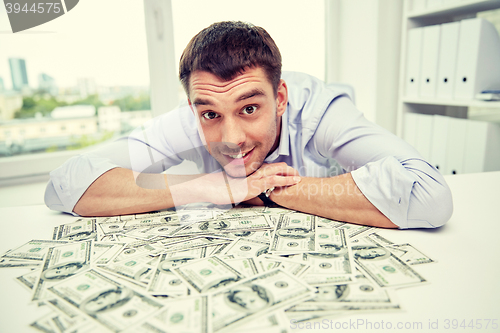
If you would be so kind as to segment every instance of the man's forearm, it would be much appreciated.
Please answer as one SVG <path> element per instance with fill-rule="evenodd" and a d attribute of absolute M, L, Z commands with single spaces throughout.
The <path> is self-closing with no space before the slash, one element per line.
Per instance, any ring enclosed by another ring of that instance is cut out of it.
<path fill-rule="evenodd" d="M 133 171 L 122 168 L 115 168 L 108 171 L 102 175 L 93 183 L 89 187 L 74 207 L 73 211 L 82 216 L 110 216 L 131 214 L 166 209 L 174 206 L 189 203 L 178 200 L 188 200 L 177 196 L 175 204 L 170 189 L 167 183 L 166 175 L 162 174 L 142 174 L 136 179 Z M 187 181 L 197 176 L 176 176 L 177 182 L 176 187 L 182 186 L 183 181 Z M 196 200 L 195 199 L 191 191 L 192 200 Z"/>
<path fill-rule="evenodd" d="M 350 173 L 328 178 L 316 178 L 304 177 L 301 182 L 295 185 L 284 188 L 276 189 L 271 195 L 271 199 L 279 205 L 292 209 L 336 220 L 365 225 L 389 228 L 397 228 L 397 226 L 393 223 L 384 215 L 364 196 L 356 185 Z"/>
<path fill-rule="evenodd" d="M 79 200 L 73 209 L 74 212 L 82 216 L 110 216 L 132 214 L 164 209 L 196 202 L 211 202 L 215 204 L 223 204 L 238 203 L 255 197 L 265 189 L 275 186 L 277 187 L 293 185 L 300 181 L 297 171 L 283 163 L 266 165 L 247 178 L 232 178 L 222 172 L 208 174 L 186 175 L 173 175 L 137 173 L 123 168 L 114 168 L 104 173 L 92 183 Z"/>

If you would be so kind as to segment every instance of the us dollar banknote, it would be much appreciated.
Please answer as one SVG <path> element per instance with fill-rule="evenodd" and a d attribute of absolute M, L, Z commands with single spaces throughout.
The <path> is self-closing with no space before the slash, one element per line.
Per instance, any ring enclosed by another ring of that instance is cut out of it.
<path fill-rule="evenodd" d="M 142 320 L 162 308 L 162 304 L 139 292 L 115 281 L 92 269 L 73 276 L 54 285 L 49 288 L 50 298 L 58 298 L 64 300 L 74 309 L 86 316 L 94 320 L 95 322 L 113 332 L 121 332 L 137 324 Z"/>
<path fill-rule="evenodd" d="M 40 270 L 40 274 L 34 286 L 33 290 L 32 301 L 38 301 L 45 298 L 47 288 L 65 279 L 90 268 L 92 250 L 91 245 L 92 241 L 87 241 L 65 244 L 55 247 L 48 248 L 45 259 Z"/>
<path fill-rule="evenodd" d="M 316 287 L 313 298 L 293 306 L 286 311 L 289 312 L 306 312 L 329 311 L 361 310 L 369 307 L 374 310 L 377 305 L 382 309 L 399 309 L 399 305 L 395 300 L 393 295 L 390 289 L 380 287 L 365 276 L 357 269 L 355 282 L 348 284 L 340 284 Z"/>
<path fill-rule="evenodd" d="M 311 215 L 300 213 L 281 214 L 280 218 L 276 224 L 270 247 L 270 252 L 278 254 L 285 253 L 295 253 L 315 251 L 315 225 L 316 217 Z"/>
<path fill-rule="evenodd" d="M 154 267 L 150 263 L 153 259 L 148 255 L 142 254 L 132 257 L 128 258 L 124 260 L 118 261 L 112 261 L 105 265 L 99 266 L 99 269 L 113 274 L 119 276 L 136 285 L 140 287 L 145 289 L 147 286 L 153 273 Z"/>
<path fill-rule="evenodd" d="M 253 276 L 259 274 L 259 271 L 255 262 L 254 258 L 243 258 L 239 257 L 241 258 L 226 259 L 225 261 L 233 267 L 239 272 L 241 272 L 244 276 L 248 277 Z"/>
<path fill-rule="evenodd" d="M 278 310 L 271 314 L 263 314 L 247 324 L 232 328 L 233 333 L 251 333 L 255 332 L 276 333 L 287 333 L 290 325 L 289 319 L 286 316 L 283 311 Z"/>
<path fill-rule="evenodd" d="M 15 259 L 4 258 L 0 259 L 0 268 L 11 268 L 15 267 L 20 268 L 24 267 L 27 268 L 35 268 L 41 264 L 42 263 L 38 260 L 29 260 Z"/>
<path fill-rule="evenodd" d="M 310 268 L 308 264 L 297 261 L 276 257 L 271 256 L 267 256 L 264 258 L 259 258 L 258 261 L 259 267 L 262 267 L 262 271 L 269 271 L 278 268 L 295 276 L 300 276 Z"/>
<path fill-rule="evenodd" d="M 333 284 L 345 282 L 352 282 L 354 277 L 354 265 L 352 255 L 344 229 L 316 228 L 316 251 L 304 253 L 300 256 L 303 262 L 309 264 L 310 268 L 303 277 L 305 281 L 311 285 L 317 286 L 329 284 Z"/>
<path fill-rule="evenodd" d="M 411 267 L 398 258 L 388 249 L 379 244 L 373 239 L 366 237 L 361 237 L 351 241 L 351 246 L 355 263 L 360 267 L 362 271 L 375 281 L 381 287 L 403 287 L 423 283 L 427 281 Z"/>
<path fill-rule="evenodd" d="M 210 246 L 214 246 L 223 244 L 227 244 L 231 242 L 230 240 L 207 237 L 195 237 L 191 239 L 181 242 L 167 245 L 162 251 L 164 253 L 172 252 L 176 252 L 190 249 Z"/>
<path fill-rule="evenodd" d="M 345 223 L 344 225 L 336 227 L 339 229 L 342 229 L 346 231 L 346 235 L 350 238 L 360 237 L 368 234 L 375 230 L 376 228 L 368 226 L 352 224 L 350 223 Z"/>
<path fill-rule="evenodd" d="M 196 254 L 195 251 L 191 250 L 189 251 L 184 251 L 175 253 L 162 254 L 150 282 L 148 286 L 148 292 L 154 295 L 171 296 L 169 297 L 186 296 L 189 294 L 189 289 L 185 282 L 184 282 L 170 270 L 172 269 L 188 262 L 188 261 L 200 258 L 200 254 Z"/>
<path fill-rule="evenodd" d="M 266 216 L 262 215 L 257 215 L 255 216 L 250 216 L 238 218 L 210 220 L 194 223 L 190 225 L 181 227 L 171 233 L 170 236 L 177 236 L 201 234 L 209 234 L 213 233 L 217 234 L 225 232 L 238 232 L 243 230 L 247 230 L 251 231 L 255 230 L 270 229 L 272 228 L 270 223 Z"/>
<path fill-rule="evenodd" d="M 49 247 L 64 244 L 69 242 L 65 241 L 42 240 L 32 240 L 10 251 L 9 251 L 0 257 L 0 259 L 7 258 L 14 259 L 33 260 L 37 260 L 42 261 L 44 257 L 46 251 Z"/>
<path fill-rule="evenodd" d="M 412 266 L 417 265 L 431 263 L 436 262 L 428 256 L 424 254 L 411 245 L 407 243 L 404 244 L 394 244 L 386 246 L 392 253 L 400 259 L 407 264 Z"/>
<path fill-rule="evenodd" d="M 17 277 L 16 280 L 22 284 L 20 285 L 22 285 L 32 291 L 33 287 L 37 280 L 40 274 L 40 272 L 36 270 L 34 271 L 29 272 Z"/>
<path fill-rule="evenodd" d="M 207 316 L 208 312 L 208 301 L 207 296 L 195 296 L 188 298 L 177 298 L 173 301 L 165 303 L 162 309 L 156 314 L 146 319 L 135 327 L 132 328 L 127 332 L 142 333 L 175 332 L 176 333 L 188 332 L 193 333 L 208 333 L 208 320 Z"/>
<path fill-rule="evenodd" d="M 232 255 L 235 257 L 247 258 L 248 257 L 254 257 L 256 258 L 264 255 L 268 253 L 269 247 L 269 243 L 264 242 L 250 239 L 240 238 L 235 240 L 225 248 L 223 254 L 228 255 Z"/>
<path fill-rule="evenodd" d="M 90 219 L 86 218 L 76 220 L 74 223 L 63 224 L 54 228 L 53 236 L 53 240 L 71 241 L 73 242 L 87 240 L 97 240 L 96 223 L 97 219 L 94 218 Z"/>
<path fill-rule="evenodd" d="M 171 270 L 176 274 L 193 289 L 200 293 L 210 293 L 227 285 L 237 282 L 243 278 L 242 274 L 218 257 L 210 257 L 187 263 Z"/>
<path fill-rule="evenodd" d="M 287 306 L 311 297 L 312 291 L 311 287 L 292 276 L 278 269 L 240 281 L 217 292 L 210 297 L 211 316 L 211 328 L 213 332 L 226 331 L 232 331 L 235 325 L 241 325 L 254 317 L 262 314 L 271 312 L 279 308 Z"/>
<path fill-rule="evenodd" d="M 112 261 L 120 252 L 125 247 L 125 243 L 112 242 L 106 243 L 108 242 L 94 242 L 93 245 L 94 255 L 92 259 L 96 265 L 105 265 Z"/>

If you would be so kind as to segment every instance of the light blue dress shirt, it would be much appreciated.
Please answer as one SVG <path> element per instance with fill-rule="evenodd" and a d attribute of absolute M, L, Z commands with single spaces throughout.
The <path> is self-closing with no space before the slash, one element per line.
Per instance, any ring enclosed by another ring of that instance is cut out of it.
<path fill-rule="evenodd" d="M 268 163 L 284 162 L 298 170 L 301 176 L 312 177 L 329 177 L 350 172 L 356 184 L 366 198 L 399 228 L 432 228 L 441 226 L 450 218 L 453 209 L 451 193 L 442 175 L 421 157 L 417 151 L 403 140 L 384 129 L 366 120 L 346 95 L 331 89 L 321 81 L 306 74 L 284 72 L 283 79 L 287 82 L 289 99 L 287 109 L 283 115 L 279 147 L 264 160 Z M 181 107 L 156 118 L 124 137 L 89 152 L 73 157 L 57 169 L 51 172 L 45 195 L 45 202 L 49 208 L 70 213 L 87 188 L 100 176 L 108 170 L 118 167 L 124 167 L 138 172 L 159 173 L 186 160 L 194 161 L 200 173 L 220 171 L 220 166 L 210 155 L 204 147 L 197 129 L 196 119 L 188 107 Z"/>

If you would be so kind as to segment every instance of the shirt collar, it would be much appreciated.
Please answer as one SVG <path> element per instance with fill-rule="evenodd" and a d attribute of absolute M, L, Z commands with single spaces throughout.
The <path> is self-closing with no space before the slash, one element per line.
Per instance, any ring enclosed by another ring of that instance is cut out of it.
<path fill-rule="evenodd" d="M 265 158 L 264 162 L 273 162 L 281 155 L 289 156 L 289 138 L 288 115 L 288 106 L 281 118 L 281 122 L 280 141 L 278 146 L 269 156 Z"/>

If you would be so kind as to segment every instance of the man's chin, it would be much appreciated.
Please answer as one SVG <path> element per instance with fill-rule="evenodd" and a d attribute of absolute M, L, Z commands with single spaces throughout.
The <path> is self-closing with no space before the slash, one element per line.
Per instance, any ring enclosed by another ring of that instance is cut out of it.
<path fill-rule="evenodd" d="M 247 177 L 247 173 L 245 168 L 244 165 L 236 165 L 238 166 L 231 165 L 227 165 L 223 167 L 225 172 L 230 176 L 234 178 L 245 178 Z"/>
<path fill-rule="evenodd" d="M 230 176 L 234 178 L 245 178 L 249 176 L 259 169 L 260 166 L 256 168 L 254 167 L 247 167 L 246 168 L 244 164 L 238 165 L 229 164 L 223 167 L 223 168 L 226 173 Z"/>

